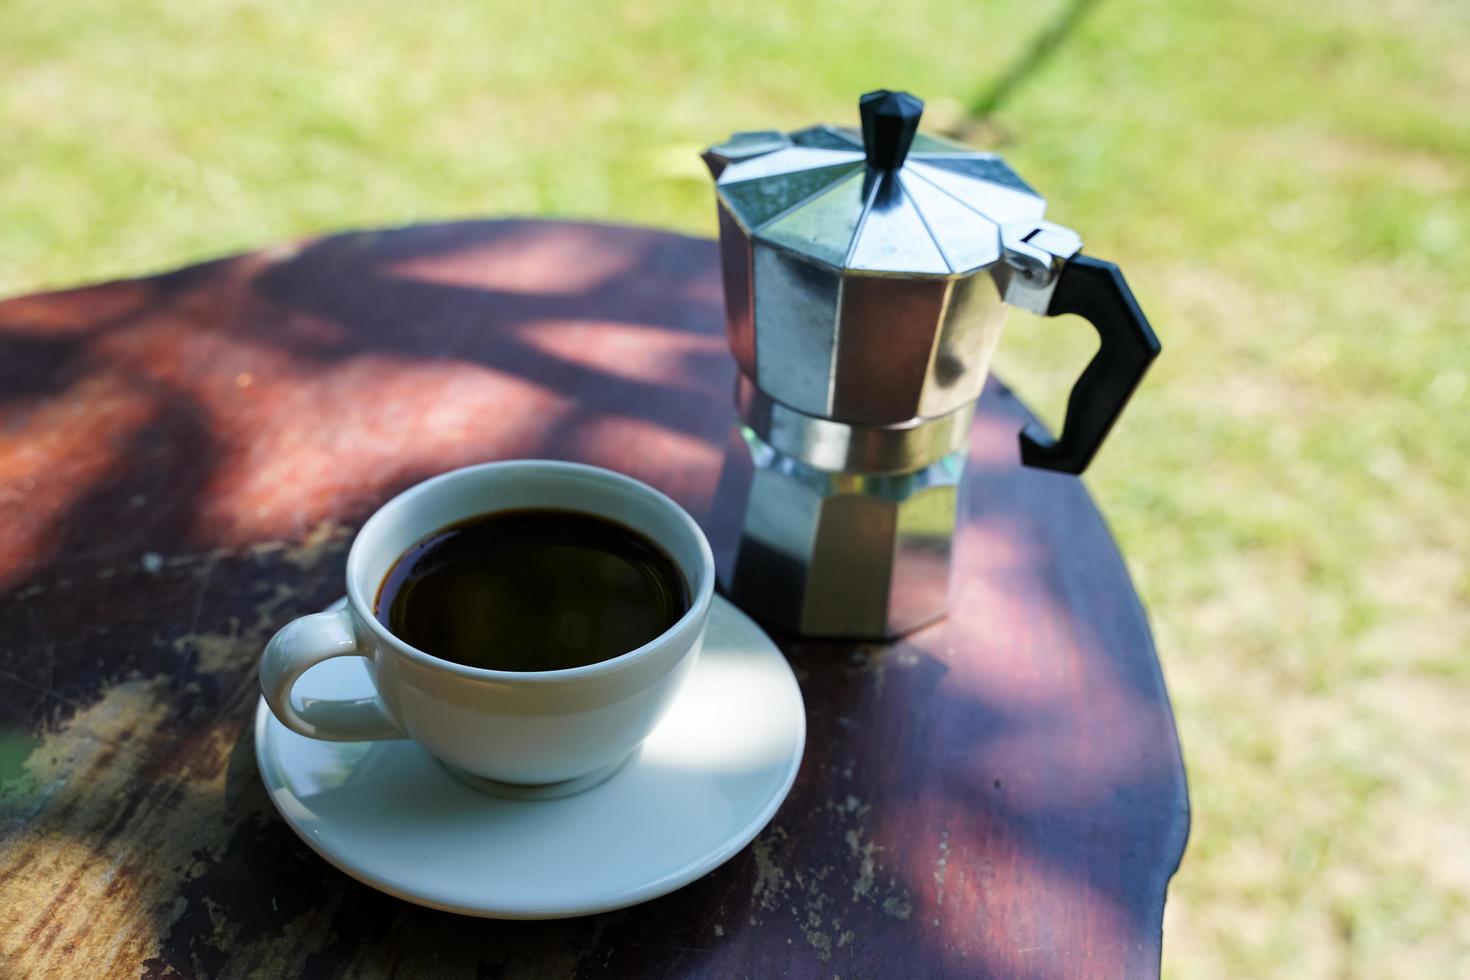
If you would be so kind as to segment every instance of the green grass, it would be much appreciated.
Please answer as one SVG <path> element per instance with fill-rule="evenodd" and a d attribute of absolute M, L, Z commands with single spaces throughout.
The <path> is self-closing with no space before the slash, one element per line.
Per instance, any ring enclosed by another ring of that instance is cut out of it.
<path fill-rule="evenodd" d="M 1164 339 L 1166 353 L 1088 479 L 1119 537 L 1152 613 L 1190 770 L 1196 823 L 1166 918 L 1165 972 L 1176 977 L 1426 977 L 1470 974 L 1470 361 L 1464 328 L 1470 303 L 1470 7 L 1457 0 L 1294 5 L 1263 0 L 1101 0 L 1058 49 L 971 132 L 1000 150 L 1053 201 L 1052 217 L 1082 230 L 1090 252 L 1120 262 Z M 930 99 L 930 119 L 955 127 L 1064 5 L 913 0 L 896 19 L 891 2 L 629 3 L 620 10 L 558 0 L 533 3 L 0 0 L 0 294 L 149 271 L 317 231 L 482 214 L 585 216 L 713 233 L 711 194 L 694 151 L 734 130 L 851 119 L 855 94 L 875 86 L 906 87 Z M 999 366 L 1053 422 L 1087 349 L 1085 327 L 1014 316 Z"/>

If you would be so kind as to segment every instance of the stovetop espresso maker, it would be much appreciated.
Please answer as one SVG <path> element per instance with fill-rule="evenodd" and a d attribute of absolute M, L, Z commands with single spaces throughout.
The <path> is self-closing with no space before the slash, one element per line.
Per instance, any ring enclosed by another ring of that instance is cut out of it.
<path fill-rule="evenodd" d="M 1161 347 L 1116 266 L 1081 254 L 1078 234 L 1042 219 L 1046 202 L 997 156 L 916 132 L 924 103 L 907 93 L 878 90 L 860 98 L 861 132 L 823 124 L 791 133 L 740 133 L 703 154 L 716 183 L 728 340 L 740 368 L 736 399 L 753 468 L 739 548 L 728 586 L 735 601 L 756 615 L 809 637 L 893 638 L 941 617 L 946 609 L 951 548 L 969 427 L 1010 304 L 1045 315 L 1080 314 L 1097 329 L 1102 345 L 1072 389 L 1062 433 L 1055 439 L 1030 426 L 1019 435 L 1023 464 L 1074 474 L 1083 472 Z"/>

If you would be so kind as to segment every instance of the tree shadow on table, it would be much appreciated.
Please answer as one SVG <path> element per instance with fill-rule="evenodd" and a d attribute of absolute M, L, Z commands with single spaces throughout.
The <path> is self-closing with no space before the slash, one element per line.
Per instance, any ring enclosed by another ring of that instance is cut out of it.
<path fill-rule="evenodd" d="M 148 694 L 121 755 L 93 760 L 92 773 L 124 766 L 134 780 L 119 799 L 96 799 L 72 781 L 66 805 L 37 797 L 39 825 L 86 845 L 73 874 L 82 882 L 117 860 L 133 870 L 116 880 L 153 919 L 154 969 L 219 974 L 290 960 L 305 974 L 432 969 L 472 974 L 720 974 L 816 964 L 875 970 L 854 957 L 858 948 L 941 961 L 953 972 L 1053 976 L 988 941 L 986 855 L 995 855 L 1039 896 L 1047 880 L 1070 881 L 1097 899 L 1095 928 L 1155 928 L 1139 917 L 1127 870 L 1086 864 L 1087 832 L 1125 833 L 1090 817 L 1100 801 L 1081 797 L 1052 808 L 997 790 L 991 773 L 959 767 L 926 783 L 896 767 L 950 737 L 941 760 L 989 759 L 987 746 L 1066 722 L 1046 709 L 1009 704 L 998 691 L 950 690 L 955 664 L 923 642 L 854 652 L 807 644 L 788 646 L 809 703 L 812 747 L 793 798 L 756 845 L 701 881 L 639 908 L 561 923 L 489 923 L 412 907 L 353 882 L 321 863 L 272 813 L 255 771 L 247 724 L 255 702 L 253 660 L 272 627 L 326 603 L 339 591 L 344 534 L 392 492 L 449 465 L 502 455 L 544 455 L 617 465 L 670 490 L 699 516 L 710 513 L 729 427 L 731 367 L 721 339 L 718 284 L 709 244 L 646 232 L 521 223 L 476 223 L 332 237 L 285 258 L 240 257 L 152 282 L 155 314 L 96 321 L 74 350 L 44 349 L 34 393 L 76 392 L 75 412 L 50 432 L 71 460 L 98 460 L 44 508 L 27 500 L 22 514 L 47 529 L 3 570 L 19 600 L 0 610 L 6 668 L 32 693 L 4 704 L 5 722 L 48 740 L 139 678 L 164 678 L 166 690 Z M 1056 542 L 1027 522 L 1040 494 L 1082 523 L 1094 518 L 1082 488 L 997 467 L 973 474 L 987 487 L 982 518 L 1041 545 L 1030 565 L 1054 569 Z M 973 869 L 948 880 L 949 902 L 978 917 L 975 938 L 924 923 L 942 844 L 973 855 Z M 104 432 L 84 419 L 112 403 L 89 403 L 81 382 L 99 374 L 145 399 L 136 424 Z M 1173 770 L 1108 773 L 1105 790 L 1145 807 L 1174 805 Z M 391 426 L 412 426 L 415 438 L 345 479 L 319 462 L 351 447 L 369 456 Z M 445 399 L 483 399 L 485 432 L 454 441 L 433 411 Z M 1104 657 L 1096 680 L 1145 698 L 1156 678 Z M 619 260 L 562 293 L 564 258 L 616 250 Z M 520 288 L 472 285 L 537 248 L 549 267 L 522 275 Z M 395 417 L 396 376 L 455 384 Z M 37 926 L 87 907 L 67 889 L 35 917 Z M 1057 579 L 1034 583 L 1064 607 L 1079 584 Z M 247 479 L 284 453 L 294 463 L 267 485 Z M 986 411 L 1020 419 L 1026 413 L 991 391 Z M 85 321 L 89 300 L 85 290 L 57 299 Z M 538 391 L 551 396 L 545 409 L 516 401 Z M 325 442 L 296 441 L 301 431 L 332 433 Z M 988 570 L 992 591 L 1006 572 L 1003 561 Z M 598 340 L 621 344 L 615 357 L 595 350 Z M 649 267 L 675 286 L 649 287 Z M 1151 650 L 1122 650 L 1152 666 Z M 551 410 L 555 425 L 530 425 Z M 1114 652 L 1117 636 L 1093 643 Z"/>

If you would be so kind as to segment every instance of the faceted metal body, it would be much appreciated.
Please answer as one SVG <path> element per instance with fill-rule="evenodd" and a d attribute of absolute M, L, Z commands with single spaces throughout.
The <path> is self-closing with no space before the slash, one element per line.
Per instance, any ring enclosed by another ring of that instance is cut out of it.
<path fill-rule="evenodd" d="M 704 155 L 716 182 L 728 339 L 742 374 L 737 397 L 754 471 L 730 593 L 755 614 L 809 636 L 892 638 L 944 615 L 950 552 L 968 427 L 1002 330 L 1008 304 L 1044 309 L 1058 264 L 1081 246 L 1074 233 L 1043 221 L 1045 202 L 996 156 L 916 133 L 920 102 L 900 93 L 879 92 L 863 97 L 864 131 L 822 125 L 786 135 L 773 132 L 739 134 Z"/>
<path fill-rule="evenodd" d="M 1040 224 L 1046 203 L 997 158 L 921 135 L 901 169 L 885 172 L 867 167 L 855 133 L 832 127 L 814 127 L 780 142 L 775 133 L 747 134 L 705 155 L 718 173 L 719 219 L 730 346 L 744 374 L 775 400 L 810 415 L 863 424 L 888 424 L 945 414 L 978 397 L 1005 318 L 1004 288 L 1012 270 L 1004 261 L 1002 227 Z"/>
<path fill-rule="evenodd" d="M 918 471 L 893 475 L 846 474 L 821 470 L 774 450 L 747 427 L 741 431 L 755 464 L 740 547 L 729 586 L 736 600 L 762 617 L 811 637 L 889 638 L 899 636 L 942 616 L 946 608 L 950 554 L 964 453 L 952 453 Z"/>

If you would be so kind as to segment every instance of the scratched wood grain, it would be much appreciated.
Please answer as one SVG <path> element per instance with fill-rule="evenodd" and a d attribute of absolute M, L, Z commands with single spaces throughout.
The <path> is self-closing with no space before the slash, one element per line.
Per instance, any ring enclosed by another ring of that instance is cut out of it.
<path fill-rule="evenodd" d="M 273 628 L 336 597 L 353 527 L 393 492 L 436 471 L 476 461 L 525 455 L 577 459 L 619 468 L 663 488 L 695 512 L 727 559 L 739 516 L 728 503 L 739 469 L 727 466 L 733 370 L 722 339 L 719 277 L 712 243 L 647 231 L 570 224 L 481 222 L 353 234 L 208 264 L 153 278 L 0 303 L 0 905 L 0 964 L 6 977 L 151 976 L 867 976 L 1124 977 L 1157 973 L 1164 891 L 1184 847 L 1189 811 L 1177 739 L 1145 617 L 1104 525 L 1078 481 L 1016 466 L 1015 432 L 1028 413 L 999 385 L 990 386 L 975 425 L 951 618 L 890 647 L 784 642 L 808 703 L 810 745 L 794 792 L 771 826 L 731 863 L 673 895 L 623 912 L 553 923 L 497 923 L 416 908 L 354 882 L 317 859 L 274 814 L 256 773 L 248 721 L 256 703 L 255 658 Z"/>

